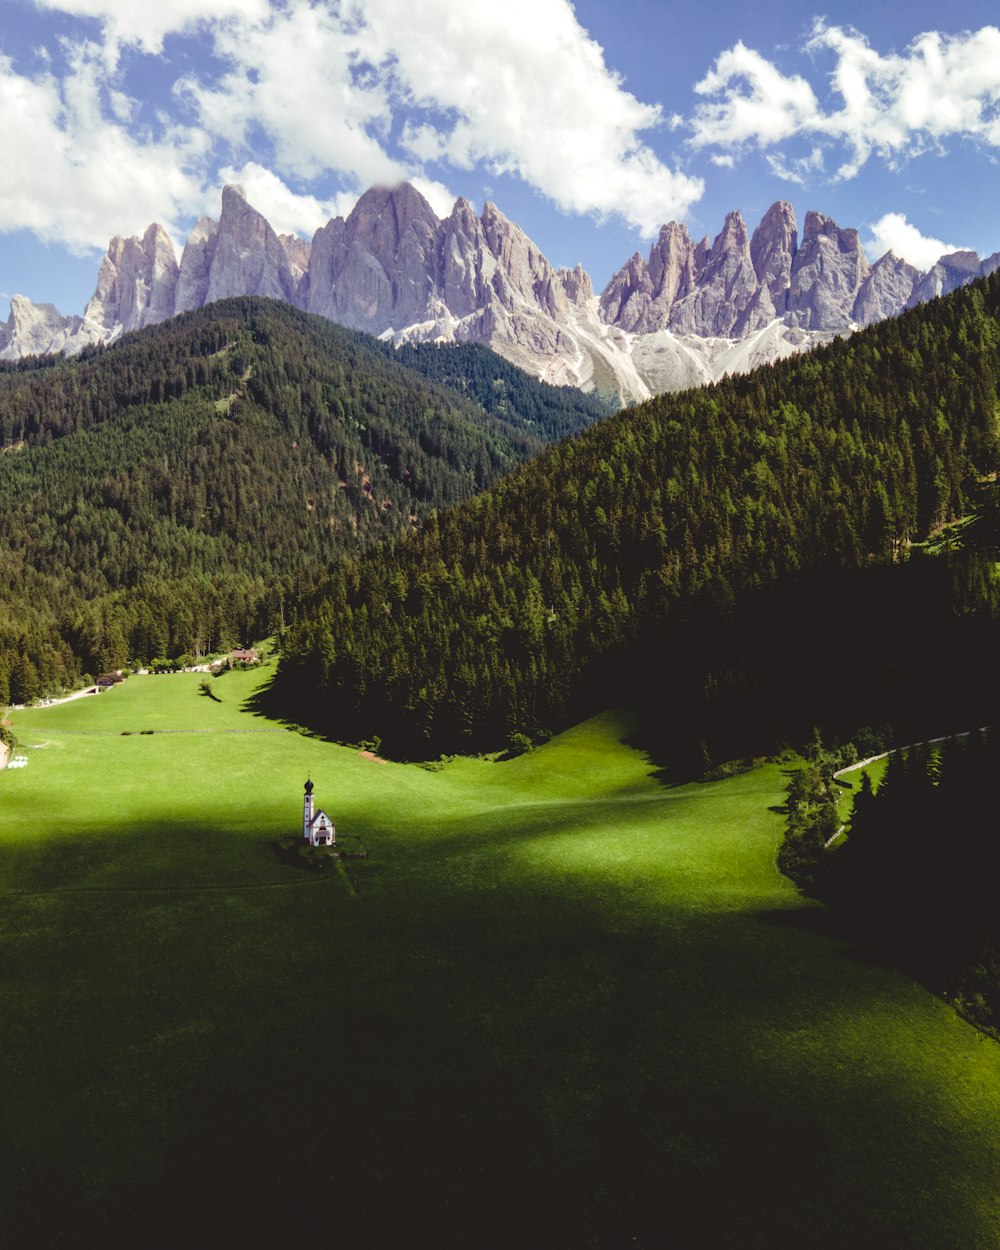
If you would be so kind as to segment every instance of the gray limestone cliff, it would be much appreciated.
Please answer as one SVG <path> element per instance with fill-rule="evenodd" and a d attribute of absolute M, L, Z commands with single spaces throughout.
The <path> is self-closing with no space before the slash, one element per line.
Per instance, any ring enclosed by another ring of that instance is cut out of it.
<path fill-rule="evenodd" d="M 105 335 L 101 326 L 86 326 L 80 316 L 64 316 L 51 304 L 36 304 L 26 297 L 16 294 L 11 299 L 9 316 L 6 325 L 0 327 L 0 360 L 17 360 L 27 356 L 62 352 L 73 353 L 102 340 Z"/>
<path fill-rule="evenodd" d="M 668 327 L 676 303 L 690 295 L 696 288 L 710 253 L 708 240 L 695 245 L 685 225 L 671 222 L 664 225 L 645 262 L 637 252 L 611 280 L 600 297 L 601 314 L 606 321 L 634 333 L 650 333 Z"/>
<path fill-rule="evenodd" d="M 207 300 L 212 262 L 214 258 L 219 224 L 206 216 L 198 220 L 189 237 L 182 253 L 176 291 L 175 314 L 202 307 Z"/>
<path fill-rule="evenodd" d="M 793 266 L 798 247 L 797 223 L 792 206 L 784 200 L 775 203 L 770 207 L 755 230 L 750 243 L 750 255 L 757 280 L 766 286 L 771 305 L 778 316 L 783 315 L 787 308 Z"/>
<path fill-rule="evenodd" d="M 241 188 L 233 184 L 223 189 L 221 214 L 209 274 L 205 303 L 240 295 L 255 295 L 295 302 L 296 284 L 285 249 L 264 216 L 249 205 Z"/>
<path fill-rule="evenodd" d="M 305 309 L 358 329 L 377 334 L 425 319 L 433 290 L 438 219 L 424 197 L 409 184 L 393 189 L 374 188 L 363 194 L 346 220 L 337 217 L 316 232 L 312 242 Z"/>
<path fill-rule="evenodd" d="M 114 237 L 101 264 L 96 291 L 85 309 L 84 320 L 104 327 L 109 331 L 132 331 L 174 316 L 179 268 L 172 242 L 161 225 L 152 224 L 141 238 Z"/>
<path fill-rule="evenodd" d="M 694 334 L 705 337 L 730 337 L 736 325 L 749 311 L 759 286 L 751 257 L 748 236 L 742 216 L 737 210 L 728 214 L 722 230 L 713 243 L 693 290 L 675 303 L 670 317 L 669 328 L 676 333 Z M 750 318 L 746 332 L 766 324 L 759 315 L 749 314 Z M 773 319 L 773 307 L 766 319 Z"/>
<path fill-rule="evenodd" d="M 851 328 L 853 308 L 861 285 L 869 270 L 869 265 L 864 255 L 857 230 L 840 228 L 832 219 L 812 211 L 806 214 L 801 244 L 792 262 L 787 317 L 791 325 L 805 329 L 846 330 Z"/>
<path fill-rule="evenodd" d="M 852 311 L 852 319 L 860 326 L 866 326 L 890 316 L 895 316 L 907 306 L 922 275 L 914 266 L 889 251 L 874 264 L 860 285 Z"/>
<path fill-rule="evenodd" d="M 911 307 L 950 292 L 966 284 L 982 274 L 982 263 L 976 253 L 971 251 L 959 251 L 943 255 L 936 263 L 916 284 L 907 306 Z"/>

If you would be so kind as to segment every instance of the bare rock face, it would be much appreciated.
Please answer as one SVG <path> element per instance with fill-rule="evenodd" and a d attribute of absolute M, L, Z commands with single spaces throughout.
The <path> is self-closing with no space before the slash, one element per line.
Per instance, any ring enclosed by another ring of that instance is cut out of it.
<path fill-rule="evenodd" d="M 248 204 L 241 188 L 230 184 L 223 189 L 222 209 L 209 276 L 205 303 L 241 295 L 256 295 L 294 302 L 296 285 L 285 249 L 265 218 Z"/>
<path fill-rule="evenodd" d="M 83 331 L 83 320 L 78 316 L 64 316 L 51 304 L 35 304 L 25 296 L 15 294 L 11 300 L 9 317 L 5 326 L 0 328 L 0 360 L 17 360 L 27 356 L 70 350 L 78 351 L 89 344 L 100 340 L 100 331 Z"/>
<path fill-rule="evenodd" d="M 441 225 L 438 241 L 438 271 L 437 290 L 442 306 L 455 317 L 465 318 L 484 304 L 488 280 L 484 278 L 483 267 L 486 244 L 481 223 L 469 201 L 460 197 L 455 203 L 451 214 Z"/>
<path fill-rule="evenodd" d="M 85 309 L 84 319 L 113 331 L 137 330 L 174 316 L 179 268 L 171 239 L 160 225 L 152 224 L 141 238 L 113 238 L 101 265 L 96 292 Z"/>
<path fill-rule="evenodd" d="M 639 253 L 635 252 L 620 270 L 614 274 L 601 294 L 599 302 L 602 316 L 607 323 L 631 331 L 639 324 L 645 315 L 653 298 L 653 288 L 647 265 Z"/>
<path fill-rule="evenodd" d="M 915 287 L 906 306 L 910 307 L 956 290 L 982 274 L 982 263 L 976 253 L 971 251 L 959 251 L 942 256 Z"/>
<path fill-rule="evenodd" d="M 860 326 L 867 326 L 887 317 L 895 316 L 906 307 L 922 275 L 916 268 L 890 251 L 878 260 L 861 283 L 853 308 L 852 319 Z"/>
<path fill-rule="evenodd" d="M 391 327 L 425 319 L 434 288 L 438 219 L 424 197 L 407 183 L 394 189 L 376 188 L 363 194 L 346 221 L 337 217 L 314 235 L 310 260 L 306 309 L 347 325 L 379 335 Z"/>
<path fill-rule="evenodd" d="M 611 280 L 601 296 L 602 316 L 610 323 L 635 333 L 651 333 L 669 326 L 675 304 L 695 291 L 709 254 L 707 246 L 694 244 L 685 225 L 671 221 L 663 226 L 646 263 L 637 252 Z"/>
<path fill-rule="evenodd" d="M 560 268 L 557 272 L 567 298 L 573 304 L 582 305 L 587 304 L 592 300 L 594 295 L 592 281 L 589 275 L 579 263 L 572 269 Z"/>
<path fill-rule="evenodd" d="M 482 232 L 488 253 L 485 258 L 484 275 L 488 274 L 493 297 L 509 310 L 519 304 L 536 307 L 549 316 L 557 318 L 568 311 L 566 290 L 553 267 L 519 226 L 511 222 L 492 202 L 486 202 L 481 219 Z"/>
<path fill-rule="evenodd" d="M 198 220 L 183 250 L 176 290 L 175 309 L 176 314 L 200 307 L 207 301 L 212 263 L 215 255 L 219 224 L 206 216 Z"/>
<path fill-rule="evenodd" d="M 740 213 L 730 213 L 716 240 L 693 241 L 684 224 L 664 224 L 646 259 L 637 252 L 612 278 L 598 300 L 583 268 L 555 268 L 520 228 L 489 202 L 478 217 L 468 200 L 459 199 L 443 221 L 412 185 L 366 191 L 346 220 L 338 217 L 317 230 L 311 244 L 293 235 L 278 236 L 237 187 L 224 188 L 220 221 L 202 218 L 191 233 L 178 266 L 169 239 L 159 226 L 151 226 L 142 238 L 113 238 L 84 318 L 62 316 L 55 308 L 15 296 L 7 324 L 0 326 L 0 359 L 14 359 L 29 353 L 71 352 L 227 296 L 260 295 L 286 301 L 337 322 L 400 341 L 485 342 L 519 365 L 554 383 L 600 389 L 625 401 L 747 370 L 822 342 L 858 324 L 866 325 L 1000 268 L 1000 252 L 983 262 L 971 251 L 944 256 L 926 276 L 891 253 L 869 268 L 856 233 L 813 211 L 807 214 L 800 246 L 794 212 L 785 200 L 770 206 L 750 240 Z"/>
<path fill-rule="evenodd" d="M 308 311 L 335 321 L 334 276 L 341 272 L 346 254 L 345 231 L 345 220 L 337 216 L 315 232 L 311 245 L 309 270 L 301 282 L 299 291 L 301 304 Z"/>
<path fill-rule="evenodd" d="M 862 250 L 857 230 L 839 228 L 833 220 L 814 211 L 806 214 L 802 241 L 792 265 L 787 317 L 790 325 L 806 329 L 845 330 L 851 327 L 853 309 L 860 287 L 870 268 Z"/>
<path fill-rule="evenodd" d="M 701 336 L 730 337 L 745 311 L 753 300 L 758 288 L 758 282 L 751 258 L 746 228 L 740 213 L 736 211 L 728 214 L 723 229 L 716 238 L 706 259 L 694 290 L 675 304 L 668 327 L 676 333 L 696 334 Z"/>
<path fill-rule="evenodd" d="M 778 316 L 783 315 L 787 307 L 792 268 L 797 250 L 797 225 L 794 211 L 788 202 L 781 200 L 771 206 L 754 232 L 750 245 L 750 256 L 758 281 L 766 285 L 772 306 Z"/>
<path fill-rule="evenodd" d="M 730 338 L 741 339 L 765 327 L 776 318 L 776 312 L 768 285 L 763 282 L 755 291 L 749 302 L 738 317 L 732 328 Z"/>
<path fill-rule="evenodd" d="M 298 287 L 309 268 L 311 243 L 296 235 L 282 234 L 278 237 L 283 247 L 290 266 L 293 278 Z"/>

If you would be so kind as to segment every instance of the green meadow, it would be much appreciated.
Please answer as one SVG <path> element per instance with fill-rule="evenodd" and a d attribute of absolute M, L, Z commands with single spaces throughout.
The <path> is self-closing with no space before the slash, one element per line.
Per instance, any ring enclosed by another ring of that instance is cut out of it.
<path fill-rule="evenodd" d="M 823 908 L 803 902 L 775 867 L 785 775 L 776 764 L 720 783 L 669 788 L 629 738 L 627 718 L 608 713 L 510 762 L 456 759 L 434 769 L 380 762 L 276 724 L 246 710 L 259 673 L 230 673 L 212 682 L 220 703 L 199 694 L 200 674 L 135 678 L 105 694 L 12 717 L 30 766 L 0 773 L 0 1197 L 5 1243 L 13 1247 L 283 1245 L 599 1248 L 1000 1248 L 1000 1050 L 927 992 L 832 934 Z M 281 862 L 272 842 L 300 829 L 302 785 L 309 776 L 343 843 L 370 851 L 321 876 Z"/>

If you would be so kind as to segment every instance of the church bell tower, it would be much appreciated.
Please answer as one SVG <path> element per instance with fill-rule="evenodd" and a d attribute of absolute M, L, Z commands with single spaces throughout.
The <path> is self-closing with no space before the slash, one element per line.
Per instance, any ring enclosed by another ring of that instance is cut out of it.
<path fill-rule="evenodd" d="M 303 835 L 306 840 L 310 839 L 312 825 L 314 817 L 314 813 L 313 784 L 311 780 L 306 780 L 304 792 L 303 827 Z"/>

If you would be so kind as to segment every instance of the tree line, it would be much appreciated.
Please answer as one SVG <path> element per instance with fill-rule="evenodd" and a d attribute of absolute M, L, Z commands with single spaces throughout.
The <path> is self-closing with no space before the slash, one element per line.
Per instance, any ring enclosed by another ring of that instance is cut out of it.
<path fill-rule="evenodd" d="M 1000 917 L 996 904 L 996 883 L 1000 874 L 1000 840 L 995 836 L 996 780 L 1000 773 L 1000 732 L 992 728 L 934 744 L 923 744 L 892 754 L 876 790 L 867 772 L 861 778 L 842 840 L 826 845 L 838 829 L 834 760 L 822 754 L 790 779 L 788 827 L 779 863 L 806 893 L 830 904 L 840 931 L 872 948 L 883 960 L 904 969 L 953 1002 L 969 1019 L 1000 1036 Z"/>

